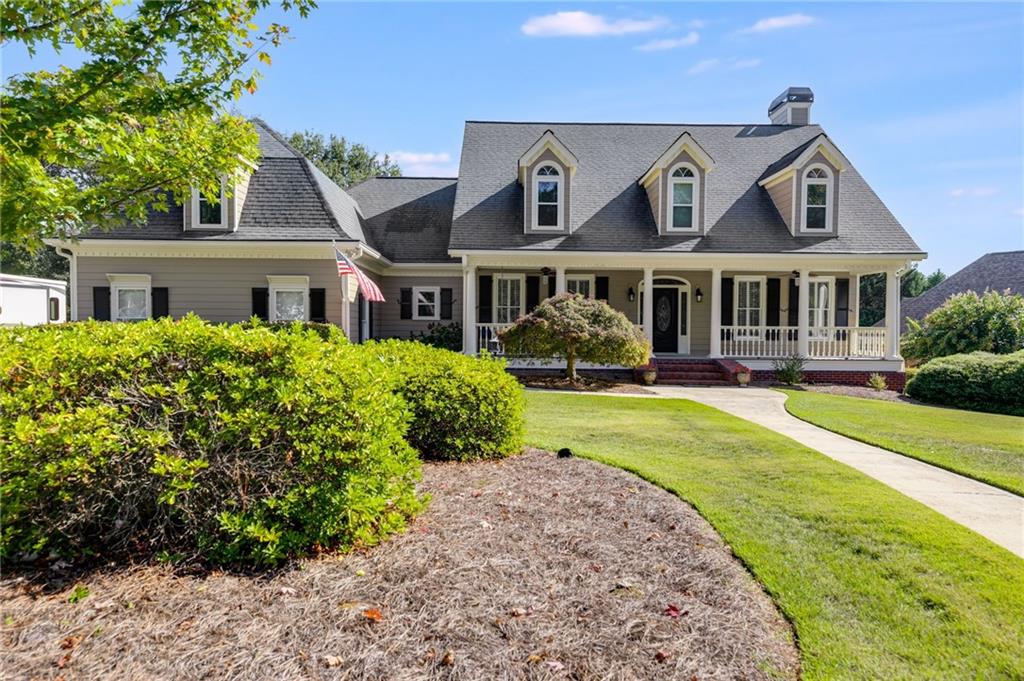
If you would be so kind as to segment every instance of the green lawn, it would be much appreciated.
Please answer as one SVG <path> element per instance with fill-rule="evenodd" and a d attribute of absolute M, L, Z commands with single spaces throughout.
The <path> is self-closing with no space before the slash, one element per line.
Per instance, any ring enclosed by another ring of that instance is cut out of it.
<path fill-rule="evenodd" d="M 787 395 L 786 408 L 794 416 L 837 433 L 927 462 L 988 483 L 1024 496 L 1024 417 L 1009 416 L 801 391 L 784 390 Z"/>
<path fill-rule="evenodd" d="M 806 679 L 954 678 L 1024 678 L 1024 562 L 1010 552 L 862 474 L 778 434 L 713 409 L 687 401 L 528 392 L 527 441 L 545 449 L 572 448 L 577 454 L 627 469 L 677 494 L 707 518 L 773 597 L 796 628 Z"/>

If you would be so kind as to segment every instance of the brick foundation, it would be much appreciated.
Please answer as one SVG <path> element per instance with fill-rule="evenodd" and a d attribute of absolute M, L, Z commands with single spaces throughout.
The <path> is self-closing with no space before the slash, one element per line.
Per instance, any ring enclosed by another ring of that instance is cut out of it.
<path fill-rule="evenodd" d="M 850 371 L 835 370 L 819 371 L 804 371 L 804 382 L 812 384 L 825 384 L 859 386 L 866 386 L 868 380 L 872 373 L 879 373 L 885 378 L 889 389 L 900 392 L 904 390 L 906 382 L 906 374 L 902 372 L 884 372 Z M 775 382 L 775 376 L 773 370 L 752 370 L 752 380 L 756 382 Z"/>

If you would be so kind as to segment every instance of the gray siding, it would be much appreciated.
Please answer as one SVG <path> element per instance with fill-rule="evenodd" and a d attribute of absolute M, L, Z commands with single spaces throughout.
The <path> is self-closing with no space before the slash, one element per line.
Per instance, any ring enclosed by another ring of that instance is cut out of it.
<path fill-rule="evenodd" d="M 660 186 L 659 192 L 663 199 L 659 207 L 659 216 L 656 220 L 659 226 L 659 234 L 679 234 L 679 232 L 668 232 L 669 223 L 667 221 L 668 209 L 672 196 L 670 189 L 671 172 L 676 164 L 687 163 L 696 171 L 699 179 L 699 191 L 695 201 L 698 208 L 697 225 L 697 234 L 704 234 L 705 214 L 706 203 L 705 199 L 706 173 L 699 163 L 688 153 L 683 151 L 673 159 L 660 174 L 658 182 Z"/>
<path fill-rule="evenodd" d="M 546 149 L 535 162 L 527 167 L 524 182 L 524 233 L 551 234 L 567 233 L 571 231 L 571 172 L 550 149 Z M 539 230 L 535 232 L 532 228 L 535 208 L 533 194 L 534 172 L 537 166 L 548 164 L 558 167 L 562 178 L 560 189 L 564 192 L 563 201 L 563 225 L 565 229 L 560 232 L 553 230 Z"/>
<path fill-rule="evenodd" d="M 770 196 L 784 222 L 791 233 L 795 233 L 795 227 L 793 223 L 794 201 L 793 197 L 794 179 L 791 177 L 786 180 L 775 185 L 767 189 Z"/>
<path fill-rule="evenodd" d="M 330 260 L 286 259 L 81 257 L 77 258 L 78 285 L 77 292 L 79 318 L 86 319 L 93 314 L 93 288 L 110 286 L 106 274 L 150 274 L 152 287 L 168 287 L 170 314 L 176 318 L 192 312 L 212 322 L 237 322 L 247 320 L 252 314 L 252 288 L 268 287 L 267 275 L 304 275 L 309 277 L 310 288 L 324 288 L 326 292 L 326 314 L 329 322 L 340 325 L 342 321 L 342 291 L 335 263 Z"/>
<path fill-rule="evenodd" d="M 803 166 L 797 170 L 794 192 L 794 199 L 797 203 L 797 226 L 795 233 L 799 236 L 808 234 L 799 231 L 803 227 L 805 216 L 802 209 L 803 189 L 803 176 L 809 166 L 817 164 L 825 165 L 832 174 L 832 183 L 829 189 L 829 199 L 832 203 L 832 231 L 829 235 L 838 235 L 839 214 L 840 210 L 839 199 L 839 190 L 840 174 L 836 168 L 825 156 L 818 152 Z"/>
<path fill-rule="evenodd" d="M 375 278 L 387 302 L 373 304 L 373 323 L 372 336 L 379 338 L 407 338 L 414 332 L 424 332 L 431 323 L 443 324 L 462 323 L 462 276 L 385 276 Z M 404 319 L 400 319 L 400 289 L 415 286 L 434 286 L 453 289 L 452 319 L 434 321 Z M 353 311 L 353 329 L 357 318 L 355 309 Z"/>

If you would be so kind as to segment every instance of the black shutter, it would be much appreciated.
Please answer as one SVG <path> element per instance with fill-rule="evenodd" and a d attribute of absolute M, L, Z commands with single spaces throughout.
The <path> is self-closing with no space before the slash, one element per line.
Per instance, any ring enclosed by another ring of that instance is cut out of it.
<path fill-rule="evenodd" d="M 766 305 L 766 325 L 776 327 L 780 325 L 781 284 L 781 280 L 777 278 L 767 278 Z"/>
<path fill-rule="evenodd" d="M 607 302 L 609 299 L 609 277 L 605 276 L 597 276 L 595 279 L 595 298 Z"/>
<path fill-rule="evenodd" d="M 309 289 L 310 309 L 310 320 L 314 322 L 326 322 L 326 292 L 324 288 Z"/>
<path fill-rule="evenodd" d="M 360 343 L 368 339 L 364 336 L 364 323 L 366 310 L 364 306 L 368 308 L 369 304 L 365 299 L 361 291 L 357 293 L 357 318 L 358 330 L 357 337 Z"/>
<path fill-rule="evenodd" d="M 451 320 L 453 317 L 452 307 L 453 307 L 453 288 L 442 288 L 440 291 L 440 318 L 443 320 Z"/>
<path fill-rule="evenodd" d="M 849 289 L 850 283 L 849 279 L 836 279 L 836 306 L 835 323 L 837 327 L 845 327 L 850 326 L 850 293 Z"/>
<path fill-rule="evenodd" d="M 553 297 L 556 293 L 556 278 L 554 275 L 550 275 L 547 277 L 548 281 L 548 288 L 547 297 Z"/>
<path fill-rule="evenodd" d="M 153 287 L 151 290 L 152 314 L 153 318 L 169 317 L 169 295 L 168 288 L 164 287 Z"/>
<path fill-rule="evenodd" d="M 478 297 L 479 301 L 477 322 L 481 323 L 492 323 L 492 287 L 493 277 L 490 275 L 481 275 L 479 279 Z"/>
<path fill-rule="evenodd" d="M 107 321 L 111 321 L 110 294 L 110 287 L 93 287 L 93 305 L 94 309 L 92 317 L 96 320 Z"/>
<path fill-rule="evenodd" d="M 787 325 L 793 327 L 798 326 L 799 322 L 799 289 L 794 278 L 790 278 L 788 286 L 789 291 L 788 312 Z"/>
<path fill-rule="evenodd" d="M 531 312 L 536 308 L 540 301 L 540 276 L 527 276 L 526 281 L 526 309 L 527 313 Z"/>
<path fill-rule="evenodd" d="M 400 288 L 400 319 L 412 319 L 413 313 L 412 288 Z"/>
<path fill-rule="evenodd" d="M 269 288 L 252 288 L 252 314 L 262 320 L 269 320 Z"/>
<path fill-rule="evenodd" d="M 721 299 L 719 303 L 721 312 L 721 326 L 733 326 L 733 289 L 734 279 L 723 277 L 721 281 Z"/>

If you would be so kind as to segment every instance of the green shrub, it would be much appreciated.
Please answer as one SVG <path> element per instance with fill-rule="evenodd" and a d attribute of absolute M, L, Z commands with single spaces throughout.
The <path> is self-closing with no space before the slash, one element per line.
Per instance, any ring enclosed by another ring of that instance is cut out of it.
<path fill-rule="evenodd" d="M 423 504 L 414 491 L 420 463 L 404 437 L 408 413 L 402 399 L 392 393 L 388 370 L 348 343 L 322 343 L 319 332 L 297 325 L 273 330 L 257 325 L 210 325 L 190 316 L 176 322 L 169 319 L 131 324 L 89 322 L 0 331 L 0 489 L 3 499 L 0 556 L 53 551 L 71 557 L 175 555 L 218 563 L 271 564 L 309 551 L 373 544 L 400 528 Z"/>
<path fill-rule="evenodd" d="M 628 366 L 634 368 L 644 365 L 650 357 L 650 345 L 643 333 L 638 329 L 621 313 L 602 301 L 586 298 L 578 294 L 563 293 L 542 301 L 531 313 L 521 317 L 511 326 L 500 333 L 500 339 L 507 354 L 543 359 L 558 358 L 565 359 L 567 379 L 577 381 L 575 365 L 577 360 L 599 364 Z"/>
<path fill-rule="evenodd" d="M 365 343 L 360 347 L 369 355 L 377 358 L 393 369 L 397 392 L 406 399 L 413 416 L 407 435 L 408 442 L 426 459 L 463 461 L 501 457 L 516 453 L 521 449 L 524 400 L 522 387 L 505 369 L 504 360 L 470 357 L 446 350 L 430 347 L 414 341 L 390 340 Z"/>
<path fill-rule="evenodd" d="M 438 323 L 428 323 L 427 331 L 412 335 L 412 339 L 431 346 L 450 350 L 458 352 L 462 350 L 463 341 L 462 326 L 457 321 L 448 324 Z"/>
<path fill-rule="evenodd" d="M 1013 354 L 999 355 L 982 352 L 949 356 L 931 360 L 919 368 L 907 387 L 907 394 L 922 401 L 980 411 L 1024 415 L 1024 350 Z"/>
<path fill-rule="evenodd" d="M 773 371 L 776 379 L 786 385 L 796 385 L 801 383 L 804 379 L 804 372 L 805 360 L 799 355 L 794 354 L 786 357 L 773 360 Z"/>
<path fill-rule="evenodd" d="M 980 351 L 1002 354 L 1012 353 L 1024 349 L 1024 295 L 988 291 L 980 296 L 971 290 L 951 297 L 941 306 L 925 316 L 921 322 L 908 319 L 908 332 L 904 335 L 901 345 L 902 355 L 912 362 L 924 362 L 937 357 Z"/>
<path fill-rule="evenodd" d="M 876 372 L 871 374 L 870 375 L 868 380 L 866 383 L 867 387 L 879 392 L 886 390 L 888 386 L 885 377 Z"/>

